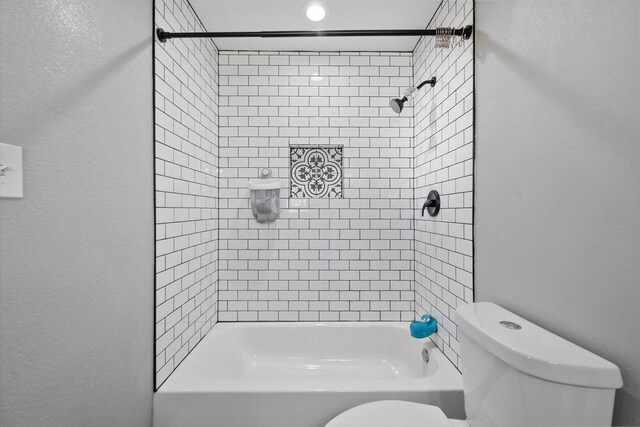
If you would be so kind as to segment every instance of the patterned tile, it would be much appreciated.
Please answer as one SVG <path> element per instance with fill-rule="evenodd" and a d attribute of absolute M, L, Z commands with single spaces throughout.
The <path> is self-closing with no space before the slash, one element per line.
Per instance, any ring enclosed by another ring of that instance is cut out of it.
<path fill-rule="evenodd" d="M 343 146 L 290 146 L 290 169 L 291 179 L 290 198 L 343 198 L 343 177 L 342 168 Z"/>

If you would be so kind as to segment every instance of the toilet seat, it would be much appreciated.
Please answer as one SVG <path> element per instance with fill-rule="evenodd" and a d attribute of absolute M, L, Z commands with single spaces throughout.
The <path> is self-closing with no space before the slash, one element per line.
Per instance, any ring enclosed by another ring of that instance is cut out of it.
<path fill-rule="evenodd" d="M 458 427 L 467 426 L 466 422 L 459 420 L 449 420 L 440 408 L 436 406 L 403 401 L 388 400 L 368 403 L 354 407 L 333 418 L 325 427 L 415 427 L 419 426 L 440 427 Z"/>

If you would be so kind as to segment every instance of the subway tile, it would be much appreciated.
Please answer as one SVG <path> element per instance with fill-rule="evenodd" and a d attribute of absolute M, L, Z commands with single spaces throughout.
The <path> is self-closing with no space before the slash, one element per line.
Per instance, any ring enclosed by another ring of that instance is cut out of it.
<path fill-rule="evenodd" d="M 471 299 L 472 233 L 472 184 L 473 146 L 471 97 L 473 88 L 469 58 L 447 59 L 456 48 L 439 55 L 422 39 L 413 54 L 391 53 L 219 52 L 209 61 L 202 55 L 199 69 L 189 69 L 188 62 L 172 59 L 176 51 L 160 49 L 161 70 L 156 67 L 161 109 L 156 133 L 161 143 L 156 177 L 158 234 L 163 236 L 159 260 L 162 288 L 162 331 L 181 333 L 180 347 L 175 340 L 160 339 L 158 378 L 164 379 L 193 345 L 209 330 L 214 321 L 407 321 L 427 310 L 448 321 L 436 341 L 457 364 L 456 328 L 450 319 L 455 304 Z M 288 178 L 288 145 L 344 145 L 344 200 L 314 200 L 305 208 L 288 209 L 287 188 L 281 191 L 283 212 L 275 224 L 254 223 L 248 201 L 247 179 L 257 175 L 257 168 L 271 167 L 276 178 Z M 440 89 L 454 87 L 433 112 L 421 96 L 398 117 L 388 110 L 388 98 L 400 93 L 415 80 L 430 77 L 432 70 L 439 70 Z M 419 217 L 419 208 L 430 187 L 443 193 L 442 215 L 434 220 Z M 206 312 L 204 325 L 197 330 L 182 319 L 183 308 L 192 312 L 199 306 Z M 177 76 L 186 76 L 193 82 L 212 82 L 218 92 L 194 91 L 193 84 L 182 85 Z M 192 41 L 200 52 L 216 52 L 209 40 Z M 470 7 L 456 9 L 468 14 Z M 318 72 L 323 81 L 311 78 Z"/>
<path fill-rule="evenodd" d="M 157 380 L 161 383 L 209 329 L 217 317 L 218 298 L 217 263 L 211 261 L 217 258 L 218 243 L 210 231 L 195 225 L 204 219 L 217 217 L 218 184 L 216 174 L 218 159 L 218 118 L 213 113 L 207 117 L 202 114 L 218 110 L 216 93 L 218 82 L 211 76 L 217 76 L 218 54 L 211 41 L 198 39 L 183 42 L 195 52 L 214 52 L 211 56 L 201 56 L 195 62 L 185 61 L 175 46 L 156 50 L 164 68 L 155 75 L 157 92 L 166 100 L 156 104 L 156 122 L 160 127 L 156 134 L 160 143 L 156 147 L 156 158 L 164 161 L 156 166 L 156 189 L 161 192 L 157 196 L 156 223 L 164 225 L 165 238 L 157 242 L 157 271 L 156 285 L 161 292 L 156 311 L 156 320 L 165 327 L 165 336 L 171 336 L 173 341 L 158 339 L 156 347 L 163 363 L 157 365 Z M 188 17 L 180 12 L 178 18 L 171 17 L 175 30 L 192 30 L 200 25 L 191 12 Z M 164 0 L 167 5 L 165 17 L 173 11 L 190 11 L 190 6 L 183 0 Z M 220 67 L 227 75 L 237 75 L 239 62 L 226 62 Z M 228 87 L 221 98 L 239 103 L 237 88 Z M 200 90 L 209 84 L 216 86 L 215 90 Z M 237 107 L 224 107 L 235 113 Z M 194 92 L 196 82 L 200 87 Z"/>
<path fill-rule="evenodd" d="M 415 247 L 415 317 L 427 312 L 433 313 L 443 326 L 434 340 L 452 362 L 457 365 L 459 361 L 459 345 L 448 345 L 455 341 L 450 332 L 457 330 L 451 316 L 458 302 L 472 302 L 472 282 L 470 273 L 464 268 L 466 258 L 472 266 L 472 248 L 473 136 L 470 130 L 473 118 L 473 110 L 463 103 L 466 98 L 472 99 L 472 72 L 470 52 L 462 55 L 462 49 L 467 50 L 472 44 L 467 42 L 465 47 L 456 47 L 447 50 L 437 49 L 423 37 L 413 53 L 414 81 L 421 81 L 438 74 L 438 82 L 434 89 L 439 104 L 435 106 L 429 102 L 434 92 L 418 92 L 414 110 L 415 119 L 414 142 L 415 157 L 413 185 L 415 193 L 416 230 Z M 441 12 L 434 17 L 433 26 L 448 26 L 451 19 L 462 22 L 465 14 L 472 13 L 473 4 L 470 0 L 462 1 L 456 9 L 452 0 L 445 0 L 442 10 L 453 11 L 451 17 Z M 420 217 L 419 208 L 430 189 L 436 189 L 441 193 L 443 205 L 440 215 L 434 219 Z M 393 58 L 390 65 L 402 64 Z M 470 167 L 464 167 L 468 160 Z"/>

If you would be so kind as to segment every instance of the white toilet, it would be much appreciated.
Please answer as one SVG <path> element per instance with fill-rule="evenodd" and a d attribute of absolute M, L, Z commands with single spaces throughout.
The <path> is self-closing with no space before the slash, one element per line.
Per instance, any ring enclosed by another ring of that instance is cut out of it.
<path fill-rule="evenodd" d="M 466 420 L 451 420 L 436 406 L 400 401 L 379 401 L 357 406 L 335 417 L 326 427 L 403 427 L 522 426 L 602 426 L 611 425 L 615 389 L 622 387 L 621 373 L 616 365 L 531 323 L 524 319 L 492 303 L 476 303 L 459 307 L 455 316 L 459 327 Z"/>

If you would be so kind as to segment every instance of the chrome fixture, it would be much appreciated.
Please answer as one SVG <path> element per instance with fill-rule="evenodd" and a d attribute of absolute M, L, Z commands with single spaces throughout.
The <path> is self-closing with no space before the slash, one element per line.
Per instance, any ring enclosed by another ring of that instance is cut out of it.
<path fill-rule="evenodd" d="M 427 348 L 423 348 L 422 351 L 422 357 L 424 362 L 427 363 L 429 362 L 429 355 L 428 350 Z"/>
<path fill-rule="evenodd" d="M 413 98 L 413 93 L 420 89 L 427 84 L 430 84 L 431 87 L 435 86 L 436 82 L 436 77 L 432 77 L 431 79 L 424 81 L 415 87 L 408 88 L 403 94 L 403 98 L 395 98 L 390 100 L 389 104 L 393 111 L 398 114 L 402 111 L 405 102 Z"/>

